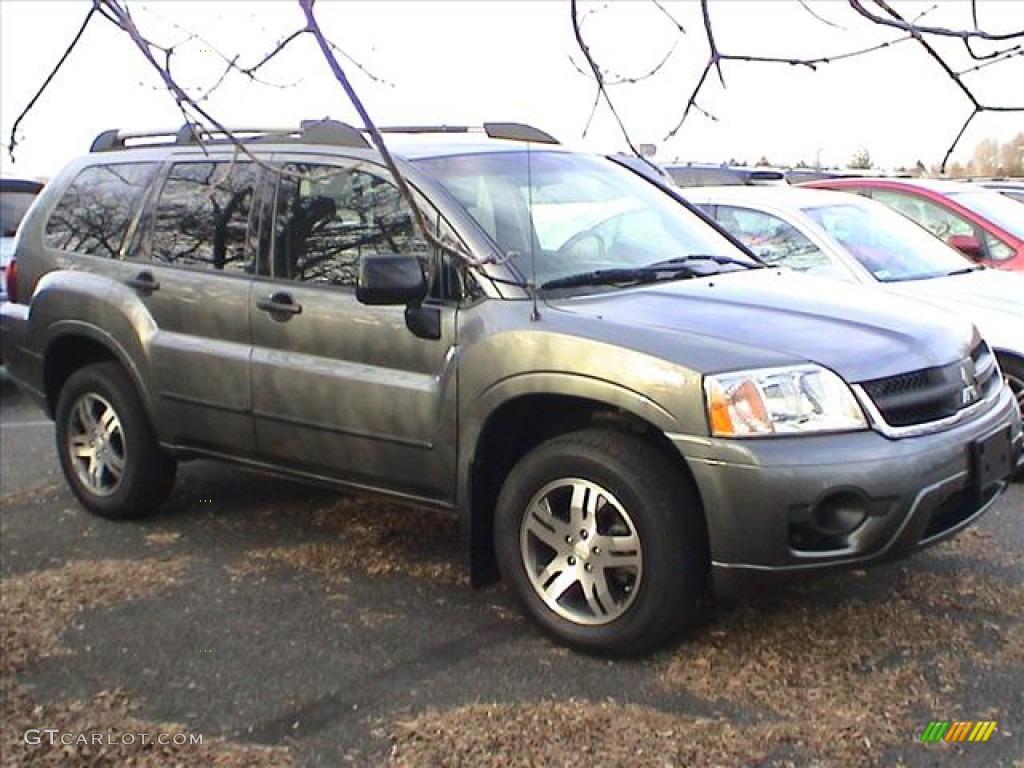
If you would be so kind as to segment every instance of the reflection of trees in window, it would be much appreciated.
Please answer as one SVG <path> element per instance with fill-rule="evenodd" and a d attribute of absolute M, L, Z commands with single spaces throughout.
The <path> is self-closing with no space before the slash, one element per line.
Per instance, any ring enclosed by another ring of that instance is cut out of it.
<path fill-rule="evenodd" d="M 885 189 L 877 189 L 872 192 L 873 198 L 888 205 L 928 229 L 939 238 L 945 239 L 954 234 L 974 235 L 974 226 L 970 222 L 936 203 L 907 193 Z"/>
<path fill-rule="evenodd" d="M 256 250 L 247 247 L 249 222 L 259 170 L 250 163 L 200 162 L 176 164 L 172 167 L 160 195 L 155 215 L 152 243 L 152 256 L 156 260 L 180 266 L 202 266 L 220 270 L 251 270 L 250 261 Z"/>
<path fill-rule="evenodd" d="M 66 190 L 46 225 L 46 242 L 50 247 L 118 259 L 138 201 L 157 167 L 154 163 L 136 163 L 95 166 L 84 169 Z"/>
<path fill-rule="evenodd" d="M 789 223 L 772 215 L 752 210 L 719 205 L 717 217 L 720 223 L 764 261 L 769 264 L 783 266 L 799 270 L 806 270 L 817 267 L 828 267 L 831 261 L 809 238 Z"/>
<path fill-rule="evenodd" d="M 360 171 L 299 164 L 288 165 L 280 180 L 275 227 L 274 275 L 307 282 L 352 286 L 356 284 L 359 259 L 362 254 L 389 252 L 418 256 L 426 263 L 429 245 L 415 233 L 411 213 L 394 185 L 374 175 Z"/>

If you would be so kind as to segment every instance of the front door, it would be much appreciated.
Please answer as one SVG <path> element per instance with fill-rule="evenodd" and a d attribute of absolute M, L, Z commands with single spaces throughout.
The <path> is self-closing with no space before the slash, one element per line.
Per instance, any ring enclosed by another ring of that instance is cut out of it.
<path fill-rule="evenodd" d="M 264 207 L 273 222 L 263 247 L 267 257 L 254 284 L 252 302 L 253 344 L 252 373 L 253 408 L 258 449 L 266 458 L 295 465 L 302 470 L 367 487 L 385 487 L 431 501 L 448 497 L 453 484 L 456 382 L 454 373 L 456 303 L 438 294 L 428 301 L 440 316 L 440 338 L 421 338 L 407 328 L 404 306 L 366 306 L 356 301 L 355 288 L 360 254 L 379 252 L 404 253 L 420 258 L 426 270 L 436 254 L 415 233 L 408 208 L 384 170 L 368 163 L 297 159 L 282 166 L 273 203 Z"/>

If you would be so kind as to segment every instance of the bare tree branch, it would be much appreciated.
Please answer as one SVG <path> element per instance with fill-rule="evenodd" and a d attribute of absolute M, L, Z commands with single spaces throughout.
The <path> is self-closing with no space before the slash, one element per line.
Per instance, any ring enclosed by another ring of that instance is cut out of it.
<path fill-rule="evenodd" d="M 8 152 L 12 163 L 15 162 L 15 149 L 18 145 L 17 136 L 17 130 L 23 119 L 33 108 L 63 65 L 68 59 L 80 41 L 96 10 L 95 6 L 90 8 L 76 34 L 54 67 L 45 79 L 43 83 L 16 119 L 12 127 L 8 147 Z"/>
<path fill-rule="evenodd" d="M 604 74 L 604 83 L 606 87 L 617 85 L 633 85 L 652 78 L 659 73 L 676 50 L 678 43 L 678 39 L 658 62 L 649 70 L 639 75 L 628 76 L 615 73 L 610 73 L 606 70 Z M 592 73 L 585 70 L 570 56 L 569 58 L 574 67 L 580 74 L 592 79 Z"/>
<path fill-rule="evenodd" d="M 659 0 L 652 0 L 653 3 L 658 10 L 661 11 L 664 16 L 668 18 L 671 23 L 675 26 L 678 33 L 685 35 L 686 31 L 682 24 L 665 8 Z"/>
<path fill-rule="evenodd" d="M 230 138 L 233 144 L 248 155 L 251 156 L 241 143 L 236 140 L 228 129 L 193 99 L 174 79 L 170 71 L 170 49 L 164 49 L 148 41 L 137 28 L 128 10 L 117 0 L 94 0 L 94 5 L 100 9 L 104 16 L 126 33 L 145 58 L 157 72 L 168 91 L 172 94 L 185 121 L 190 123 L 196 121 L 189 112 L 193 112 L 205 121 Z M 154 51 L 165 53 L 165 65 L 161 65 L 156 59 Z"/>
<path fill-rule="evenodd" d="M 1024 48 L 1019 46 L 1012 49 L 1006 50 L 993 57 L 983 60 L 981 63 L 969 68 L 955 72 L 959 76 L 965 75 L 1019 56 L 1024 56 Z"/>
<path fill-rule="evenodd" d="M 1024 30 L 1005 33 L 991 33 L 977 28 L 977 22 L 975 17 L 975 29 L 967 30 L 927 26 L 907 21 L 890 13 L 890 17 L 880 16 L 868 10 L 860 0 L 848 0 L 851 7 L 861 15 L 875 24 L 896 28 L 910 33 L 916 37 L 927 35 L 939 37 L 954 37 L 966 40 L 972 38 L 993 41 L 1001 41 L 1012 40 L 1024 37 Z M 888 12 L 892 10 L 886 7 L 885 3 L 875 0 L 877 4 Z"/>
<path fill-rule="evenodd" d="M 252 77 L 254 73 L 272 60 L 284 50 L 296 39 L 309 30 L 303 28 L 295 31 L 278 42 L 273 50 L 260 59 L 253 67 L 238 68 L 242 74 Z"/>
<path fill-rule="evenodd" d="M 380 153 L 396 185 L 412 212 L 418 232 L 429 242 L 435 246 L 464 260 L 473 265 L 479 265 L 483 263 L 456 243 L 444 241 L 435 235 L 427 224 L 412 192 L 399 169 L 383 138 L 334 54 L 334 49 L 323 34 L 313 11 L 314 0 L 298 0 L 307 22 L 307 29 L 313 36 L 336 80 L 341 86 L 358 113 L 375 147 Z"/>
<path fill-rule="evenodd" d="M 583 39 L 578 12 L 577 0 L 570 0 L 570 9 L 571 19 L 575 40 L 586 60 L 596 83 L 598 92 L 598 97 L 604 100 L 616 121 L 627 144 L 632 152 L 638 157 L 642 156 L 632 141 L 624 124 L 607 91 L 603 75 L 595 60 L 590 53 L 589 48 Z"/>
<path fill-rule="evenodd" d="M 956 147 L 974 118 L 979 114 L 986 111 L 999 112 L 1024 112 L 1024 106 L 1016 107 L 983 105 L 961 77 L 938 52 L 935 48 L 925 37 L 920 27 L 913 35 L 917 41 L 971 103 L 973 109 L 949 147 L 940 166 L 941 171 L 945 172 L 946 166 Z M 874 0 L 897 24 L 913 27 L 894 9 L 884 0 Z M 993 37 L 980 35 L 972 35 L 986 39 L 1011 39 L 1007 37 Z M 1024 32 L 1017 32 L 1013 37 L 1024 37 Z M 860 0 L 850 0 L 852 5 L 858 4 Z M 966 42 L 968 38 L 963 38 Z"/>
<path fill-rule="evenodd" d="M 837 29 L 845 31 L 846 28 L 825 18 L 812 9 L 806 0 L 798 0 L 800 4 L 808 14 L 827 26 Z"/>
<path fill-rule="evenodd" d="M 306 34 L 312 36 L 334 76 L 358 112 L 373 145 L 377 148 L 414 213 L 417 227 L 428 241 L 470 262 L 473 258 L 456 245 L 438 242 L 422 218 L 422 214 L 377 129 L 359 99 L 340 62 L 344 61 L 376 82 L 384 82 L 324 36 L 313 10 L 315 0 L 298 0 L 306 25 L 280 38 L 273 48 L 250 66 L 243 66 L 240 54 L 226 55 L 197 35 L 174 25 L 177 30 L 187 33 L 185 39 L 163 46 L 142 35 L 123 0 L 94 0 L 77 34 L 35 95 L 13 124 L 8 149 L 13 161 L 19 127 L 78 45 L 92 17 L 98 13 L 125 33 L 159 75 L 162 85 L 172 96 L 185 121 L 194 126 L 200 146 L 207 135 L 218 132 L 234 145 L 237 153 L 258 162 L 241 139 L 220 123 L 206 103 L 234 72 L 260 84 L 256 74 Z M 708 54 L 684 106 L 681 117 L 665 138 L 674 137 L 694 112 L 716 121 L 716 116 L 700 105 L 713 71 L 723 89 L 726 85 L 724 61 L 795 66 L 815 71 L 824 64 L 862 56 L 914 39 L 970 104 L 971 110 L 943 159 L 942 170 L 977 115 L 983 112 L 1024 112 L 1024 106 L 992 104 L 978 97 L 974 81 L 964 77 L 981 69 L 1024 56 L 1024 31 L 998 32 L 981 28 L 977 0 L 970 0 L 971 28 L 949 28 L 921 23 L 925 16 L 938 6 L 933 6 L 907 21 L 884 0 L 846 0 L 850 10 L 881 28 L 898 30 L 901 36 L 852 51 L 814 57 L 766 56 L 720 50 L 708 0 L 700 0 L 700 11 Z M 630 149 L 639 156 L 609 90 L 610 86 L 639 83 L 663 71 L 675 54 L 686 30 L 661 0 L 650 0 L 677 35 L 666 54 L 650 69 L 638 75 L 613 74 L 598 61 L 583 34 L 584 21 L 607 6 L 582 11 L 577 0 L 569 0 L 575 42 L 587 64 L 577 64 L 574 56 L 568 57 L 578 71 L 595 82 L 595 95 L 583 133 L 589 130 L 602 102 L 608 107 Z M 205 89 L 182 87 L 174 75 L 175 53 L 194 40 L 200 40 L 221 58 L 225 66 Z M 932 40 L 959 40 L 975 65 L 958 71 Z M 819 14 L 807 0 L 796 0 L 806 12 L 823 24 L 841 30 L 845 28 Z"/>
<path fill-rule="evenodd" d="M 814 58 L 806 58 L 755 56 L 722 53 L 717 46 L 708 4 L 708 0 L 701 0 L 702 16 L 709 53 L 705 67 L 689 97 L 679 120 L 666 136 L 666 140 L 675 136 L 679 132 L 692 111 L 697 111 L 709 116 L 710 114 L 698 105 L 697 100 L 706 84 L 708 75 L 713 67 L 717 71 L 721 85 L 726 87 L 721 62 L 731 61 L 766 64 L 782 64 L 790 66 L 801 66 L 816 71 L 818 66 L 865 55 L 911 39 L 910 35 L 886 41 L 870 46 L 832 56 L 822 56 Z"/>

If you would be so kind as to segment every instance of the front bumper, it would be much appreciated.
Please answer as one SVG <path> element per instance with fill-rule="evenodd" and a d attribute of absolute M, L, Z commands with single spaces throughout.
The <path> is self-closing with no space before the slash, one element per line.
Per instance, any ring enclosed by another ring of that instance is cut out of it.
<path fill-rule="evenodd" d="M 1007 476 L 986 472 L 979 464 L 976 447 L 991 435 L 996 442 L 1008 436 L 1011 464 L 1024 462 L 1024 443 L 1019 412 L 1007 387 L 1003 387 L 988 409 L 966 423 L 938 433 L 893 440 L 873 431 L 828 435 L 746 440 L 728 440 L 674 436 L 673 440 L 691 468 L 703 502 L 708 529 L 715 592 L 731 593 L 749 579 L 866 565 L 900 557 L 954 535 L 986 512 L 1006 487 Z M 821 525 L 849 520 L 851 508 L 864 518 L 847 531 L 843 525 Z"/>

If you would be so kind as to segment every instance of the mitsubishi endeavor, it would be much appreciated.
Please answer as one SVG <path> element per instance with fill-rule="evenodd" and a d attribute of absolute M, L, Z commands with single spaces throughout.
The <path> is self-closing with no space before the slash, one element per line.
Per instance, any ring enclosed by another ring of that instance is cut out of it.
<path fill-rule="evenodd" d="M 607 158 L 571 152 L 537 129 L 517 124 L 389 130 L 386 134 L 410 196 L 404 195 L 361 129 L 324 120 L 293 131 L 245 132 L 243 147 L 192 126 L 165 136 L 105 132 L 43 190 L 20 231 L 0 324 L 9 373 L 55 421 L 58 457 L 70 488 L 86 508 L 106 518 L 131 518 L 154 512 L 168 496 L 179 460 L 208 457 L 344 488 L 376 492 L 457 513 L 466 531 L 473 583 L 505 578 L 532 619 L 560 641 L 588 651 L 622 656 L 666 642 L 692 623 L 706 590 L 731 590 L 746 578 L 864 566 L 910 553 L 956 534 L 991 508 L 1023 452 L 1020 416 L 991 351 L 972 325 L 924 304 L 767 267 L 683 200 Z"/>

